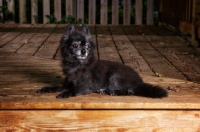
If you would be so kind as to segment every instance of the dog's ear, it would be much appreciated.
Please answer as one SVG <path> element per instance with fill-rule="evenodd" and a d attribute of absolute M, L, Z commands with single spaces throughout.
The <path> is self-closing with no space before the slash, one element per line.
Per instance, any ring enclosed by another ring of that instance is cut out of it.
<path fill-rule="evenodd" d="M 81 30 L 88 35 L 90 35 L 90 32 L 88 27 L 86 26 L 88 25 L 82 24 L 82 26 Z"/>
<path fill-rule="evenodd" d="M 71 25 L 67 26 L 66 30 L 64 34 L 61 39 L 61 43 L 63 41 L 66 41 L 69 37 L 69 35 L 75 31 L 75 26 L 73 24 L 69 24 Z"/>
<path fill-rule="evenodd" d="M 75 31 L 75 26 L 72 24 L 70 24 L 66 29 L 66 33 L 69 35 Z"/>

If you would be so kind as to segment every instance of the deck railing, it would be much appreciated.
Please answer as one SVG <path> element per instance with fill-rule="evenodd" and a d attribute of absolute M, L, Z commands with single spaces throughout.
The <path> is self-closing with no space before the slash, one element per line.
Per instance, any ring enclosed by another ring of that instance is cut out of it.
<path fill-rule="evenodd" d="M 57 21 L 61 21 L 63 13 L 61 13 L 65 7 L 65 11 L 64 15 L 68 16 L 70 15 L 74 17 L 76 20 L 82 19 L 84 23 L 84 18 L 86 18 L 88 24 L 103 24 L 101 25 L 111 24 L 116 25 L 121 24 L 126 25 L 134 24 L 138 25 L 145 24 L 149 25 L 153 25 L 153 18 L 154 0 L 147 0 L 146 3 L 145 8 L 143 5 L 143 0 L 125 0 L 120 2 L 123 2 L 123 9 L 121 8 L 123 12 L 123 17 L 121 18 L 119 16 L 119 0 L 69 0 L 65 0 L 64 5 L 63 4 L 61 0 L 54 0 L 54 15 L 57 20 Z M 43 18 L 42 23 L 46 23 L 50 21 L 49 20 L 46 16 L 46 15 L 50 15 L 50 11 L 53 10 L 53 9 L 50 9 L 50 3 L 52 4 L 49 0 L 42 0 L 43 9 L 42 13 L 38 13 L 38 0 L 31 0 L 31 13 L 27 15 L 27 1 L 30 2 L 30 0 L 19 0 L 19 11 L 15 9 L 14 9 L 16 5 L 15 0 L 0 0 L 0 6 L 4 5 L 5 6 L 6 5 L 10 12 L 11 11 L 15 16 L 17 12 L 19 12 L 19 18 L 19 23 L 22 23 L 27 22 L 27 17 L 31 17 L 31 22 L 32 24 L 39 23 L 38 21 L 38 17 L 42 17 Z M 111 18 L 110 17 L 111 21 L 112 22 L 108 23 L 108 7 L 109 7 Z M 120 23 L 119 24 L 119 18 L 124 20 Z M 98 16 L 96 15 L 96 12 L 99 12 L 101 14 Z M 97 21 L 96 17 L 101 17 L 99 19 L 99 23 Z M 147 12 L 143 12 L 143 7 L 146 11 Z M 111 6 L 107 4 L 111 2 Z M 87 11 L 84 9 L 88 7 Z M 1 15 L 0 17 L 6 17 L 2 15 Z M 87 1 L 88 5 L 85 5 Z M 87 14 L 87 18 L 86 16 L 85 14 Z M 133 15 L 130 14 L 132 13 Z"/>
<path fill-rule="evenodd" d="M 179 28 L 181 30 L 186 32 L 190 34 L 192 34 L 192 14 L 193 4 L 193 0 L 160 0 L 160 12 L 159 17 L 160 15 L 160 21 L 174 26 L 175 27 Z"/>

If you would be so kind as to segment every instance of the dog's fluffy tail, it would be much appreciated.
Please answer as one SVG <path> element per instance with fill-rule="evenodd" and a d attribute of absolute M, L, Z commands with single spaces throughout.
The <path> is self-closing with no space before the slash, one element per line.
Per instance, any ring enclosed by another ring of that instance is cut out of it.
<path fill-rule="evenodd" d="M 167 97 L 168 95 L 167 91 L 164 89 L 158 86 L 155 86 L 147 83 L 144 83 L 140 84 L 136 89 L 135 87 L 134 93 L 135 95 L 140 96 L 148 97 L 153 98 L 158 98 Z"/>

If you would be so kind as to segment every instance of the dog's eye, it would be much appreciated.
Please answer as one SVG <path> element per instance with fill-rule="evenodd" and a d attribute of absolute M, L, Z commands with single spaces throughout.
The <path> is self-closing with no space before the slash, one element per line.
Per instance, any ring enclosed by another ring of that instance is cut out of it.
<path fill-rule="evenodd" d="M 75 48 L 78 48 L 78 44 L 74 43 L 76 44 L 73 44 L 74 49 Z"/>

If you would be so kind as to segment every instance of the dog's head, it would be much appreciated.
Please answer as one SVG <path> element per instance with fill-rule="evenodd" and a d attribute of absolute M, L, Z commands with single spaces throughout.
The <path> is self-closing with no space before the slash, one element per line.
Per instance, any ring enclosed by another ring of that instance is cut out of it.
<path fill-rule="evenodd" d="M 87 26 L 83 24 L 81 28 L 81 30 L 76 30 L 73 24 L 70 24 L 66 29 L 66 31 L 62 38 L 61 39 L 61 52 L 63 59 L 69 59 L 74 60 L 82 62 L 86 61 L 92 54 L 93 56 L 94 43 L 90 34 L 89 30 Z"/>

